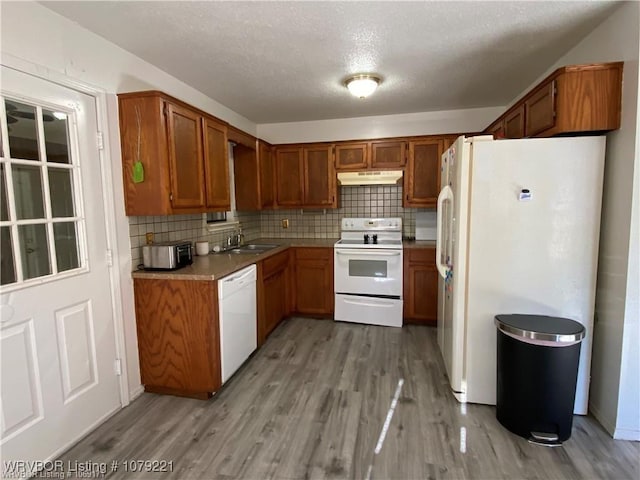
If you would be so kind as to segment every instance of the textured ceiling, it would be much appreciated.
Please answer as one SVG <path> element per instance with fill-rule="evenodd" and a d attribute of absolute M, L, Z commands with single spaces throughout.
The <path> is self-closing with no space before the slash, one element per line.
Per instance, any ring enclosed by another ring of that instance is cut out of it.
<path fill-rule="evenodd" d="M 256 123 L 312 120 L 506 105 L 619 5 L 611 2 L 172 2 L 118 2 L 43 2 L 44 5 L 162 69 Z M 365 100 L 352 98 L 342 83 L 347 75 L 361 72 L 376 72 L 384 79 L 377 93 Z"/>

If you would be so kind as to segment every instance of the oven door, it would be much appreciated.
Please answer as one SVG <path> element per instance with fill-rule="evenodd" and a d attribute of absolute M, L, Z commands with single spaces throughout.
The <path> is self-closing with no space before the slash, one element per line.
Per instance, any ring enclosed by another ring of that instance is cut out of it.
<path fill-rule="evenodd" d="M 390 250 L 382 249 L 356 249 L 334 248 L 334 287 L 336 293 L 385 296 L 401 298 L 402 294 L 403 259 L 401 249 Z"/>

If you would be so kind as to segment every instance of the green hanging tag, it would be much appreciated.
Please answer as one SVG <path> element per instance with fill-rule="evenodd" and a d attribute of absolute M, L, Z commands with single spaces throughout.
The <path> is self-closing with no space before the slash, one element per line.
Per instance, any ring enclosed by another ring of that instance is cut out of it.
<path fill-rule="evenodd" d="M 136 183 L 142 183 L 144 180 L 144 169 L 143 165 L 141 161 L 138 161 L 134 163 L 133 168 L 133 182 Z"/>

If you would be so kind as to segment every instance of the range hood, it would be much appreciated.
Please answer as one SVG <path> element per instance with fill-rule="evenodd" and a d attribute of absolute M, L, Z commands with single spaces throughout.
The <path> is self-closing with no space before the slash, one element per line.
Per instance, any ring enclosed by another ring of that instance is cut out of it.
<path fill-rule="evenodd" d="M 337 176 L 339 184 L 345 186 L 374 185 L 390 185 L 395 184 L 403 177 L 403 170 L 392 170 L 390 171 L 373 171 L 351 172 L 339 172 Z"/>

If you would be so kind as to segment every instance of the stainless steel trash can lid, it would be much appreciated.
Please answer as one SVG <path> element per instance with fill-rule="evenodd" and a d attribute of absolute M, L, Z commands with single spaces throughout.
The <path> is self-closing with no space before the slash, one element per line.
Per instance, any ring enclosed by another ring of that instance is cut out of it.
<path fill-rule="evenodd" d="M 583 325 L 576 321 L 569 319 L 557 317 L 539 315 L 517 314 L 510 314 L 508 315 L 496 315 L 494 323 L 499 330 L 513 337 L 520 338 L 524 340 L 531 340 L 547 342 L 554 342 L 558 344 L 573 344 L 583 339 L 585 335 L 585 329 Z"/>

